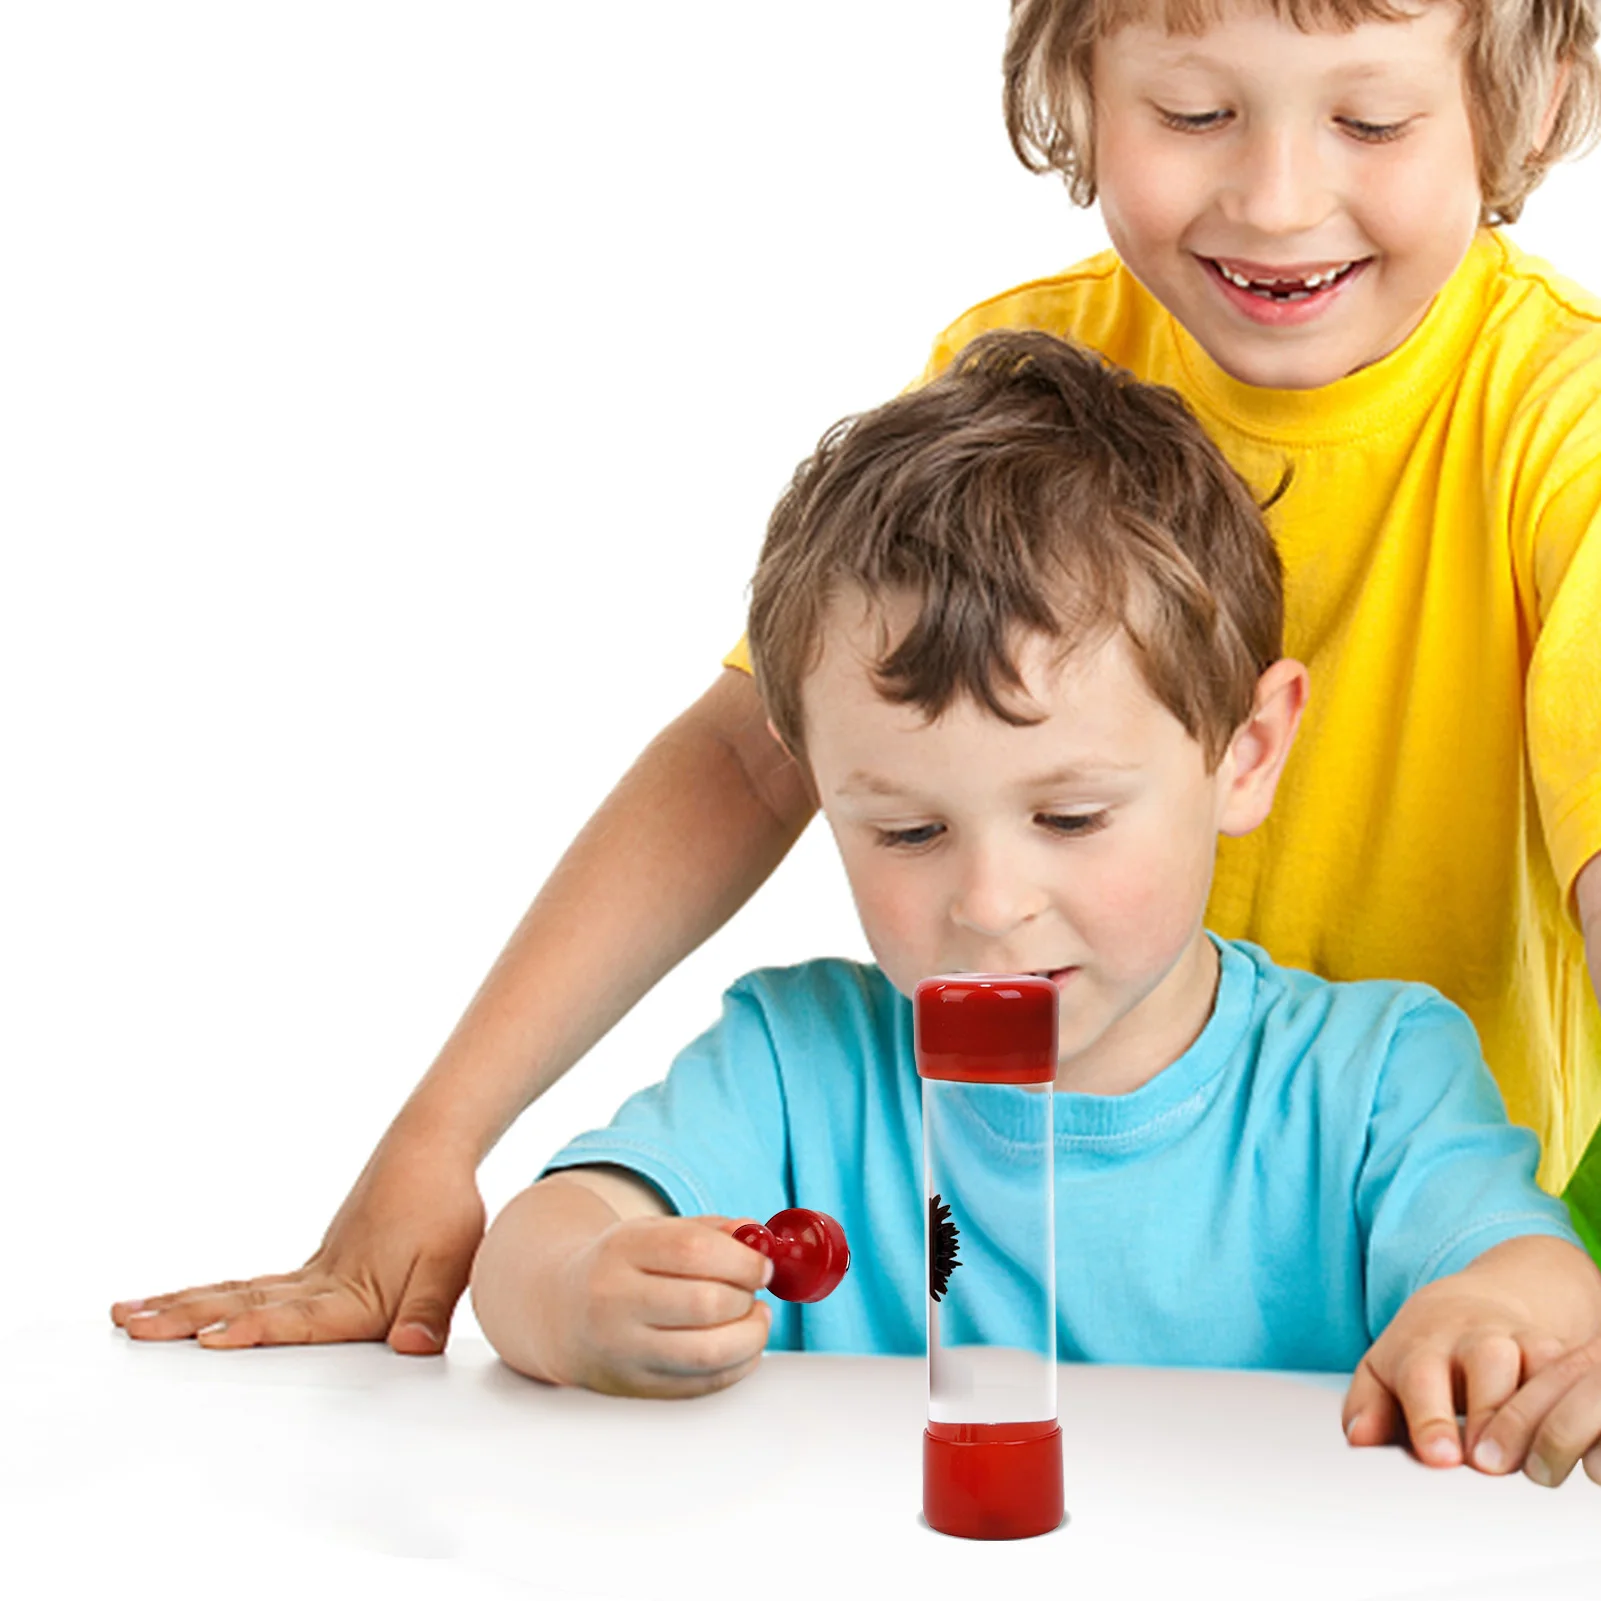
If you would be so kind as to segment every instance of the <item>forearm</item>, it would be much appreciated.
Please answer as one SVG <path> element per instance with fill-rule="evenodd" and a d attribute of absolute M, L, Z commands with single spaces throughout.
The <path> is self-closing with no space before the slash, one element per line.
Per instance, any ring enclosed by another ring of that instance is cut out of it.
<path fill-rule="evenodd" d="M 1575 886 L 1575 902 L 1584 937 L 1588 967 L 1594 993 L 1601 1001 L 1601 854 L 1592 858 L 1580 872 Z"/>
<path fill-rule="evenodd" d="M 396 1120 L 394 1133 L 456 1148 L 476 1165 L 522 1110 L 604 1035 L 654 984 L 723 924 L 773 871 L 808 821 L 814 807 L 799 772 L 766 731 L 759 700 L 745 675 L 726 672 L 713 689 L 655 739 L 573 842 L 525 915 L 450 1038 Z"/>
<path fill-rule="evenodd" d="M 621 1218 L 602 1196 L 582 1185 L 557 1177 L 541 1181 L 515 1197 L 490 1226 L 474 1262 L 471 1280 L 472 1306 L 483 1332 L 502 1360 L 519 1372 L 552 1383 L 571 1382 L 567 1357 L 573 1333 L 572 1291 L 562 1278 L 576 1255 Z"/>

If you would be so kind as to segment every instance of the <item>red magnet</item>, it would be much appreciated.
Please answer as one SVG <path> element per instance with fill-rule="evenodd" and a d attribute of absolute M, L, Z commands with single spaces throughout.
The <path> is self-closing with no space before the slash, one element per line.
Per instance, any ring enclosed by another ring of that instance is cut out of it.
<path fill-rule="evenodd" d="M 828 1214 L 804 1208 L 792 1208 L 778 1212 L 764 1225 L 752 1222 L 738 1226 L 732 1236 L 774 1261 L 774 1272 L 768 1288 L 777 1298 L 793 1302 L 817 1302 L 837 1288 L 849 1266 L 850 1254 L 843 1227 Z"/>

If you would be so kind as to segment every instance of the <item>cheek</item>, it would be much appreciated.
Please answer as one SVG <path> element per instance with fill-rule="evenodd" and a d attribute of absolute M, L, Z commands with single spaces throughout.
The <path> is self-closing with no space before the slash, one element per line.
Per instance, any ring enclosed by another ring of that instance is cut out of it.
<path fill-rule="evenodd" d="M 1124 260 L 1136 259 L 1146 250 L 1175 238 L 1182 231 L 1189 214 L 1184 195 L 1194 192 L 1194 184 L 1176 166 L 1170 152 L 1157 149 L 1151 141 L 1137 138 L 1110 119 L 1098 129 L 1095 172 L 1098 200 L 1109 235 Z"/>
<path fill-rule="evenodd" d="M 1376 173 L 1371 167 L 1360 190 L 1360 221 L 1369 238 L 1396 258 L 1416 262 L 1422 274 L 1437 280 L 1447 274 L 1466 250 L 1477 228 L 1481 201 L 1477 166 L 1470 139 L 1464 133 L 1459 141 L 1433 148 L 1421 159 L 1397 163 Z"/>
<path fill-rule="evenodd" d="M 886 860 L 870 848 L 842 851 L 842 858 L 859 919 L 875 956 L 894 982 L 903 976 L 896 969 L 921 964 L 937 915 L 937 899 L 930 886 L 915 874 L 897 870 L 902 864 Z"/>
<path fill-rule="evenodd" d="M 1198 833 L 1194 840 L 1176 837 L 1178 830 L 1155 831 L 1108 868 L 1087 911 L 1101 963 L 1110 971 L 1139 977 L 1175 958 L 1194 935 L 1197 920 L 1203 915 L 1214 856 L 1210 839 Z"/>

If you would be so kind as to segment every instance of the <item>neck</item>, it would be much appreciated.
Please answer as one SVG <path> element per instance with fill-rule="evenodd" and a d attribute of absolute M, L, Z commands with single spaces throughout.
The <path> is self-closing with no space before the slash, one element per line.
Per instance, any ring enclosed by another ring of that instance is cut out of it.
<path fill-rule="evenodd" d="M 1221 970 L 1217 948 L 1202 929 L 1156 986 L 1134 1009 L 1118 1020 L 1082 1055 L 1060 1065 L 1053 1087 L 1059 1090 L 1106 1096 L 1127 1094 L 1145 1085 L 1184 1054 L 1200 1036 L 1212 1014 Z"/>

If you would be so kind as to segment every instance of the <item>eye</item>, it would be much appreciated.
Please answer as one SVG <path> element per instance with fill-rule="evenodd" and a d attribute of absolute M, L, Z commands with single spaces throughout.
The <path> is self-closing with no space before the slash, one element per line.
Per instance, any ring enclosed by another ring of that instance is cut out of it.
<path fill-rule="evenodd" d="M 1165 125 L 1177 131 L 1193 133 L 1200 133 L 1222 125 L 1231 116 L 1227 111 L 1219 110 L 1190 114 L 1174 112 L 1158 107 L 1158 115 Z"/>
<path fill-rule="evenodd" d="M 1097 831 L 1106 826 L 1110 816 L 1105 809 L 1094 813 L 1078 814 L 1058 814 L 1040 813 L 1035 815 L 1035 821 L 1048 831 L 1055 834 L 1069 837 L 1086 835 Z"/>
<path fill-rule="evenodd" d="M 1389 124 L 1368 122 L 1357 119 L 1345 118 L 1338 119 L 1342 128 L 1361 142 L 1376 144 L 1388 142 L 1398 138 L 1405 133 L 1410 124 L 1410 120 Z"/>
<path fill-rule="evenodd" d="M 927 824 L 903 829 L 877 831 L 877 843 L 885 847 L 911 850 L 932 843 L 944 830 L 944 824 Z"/>

